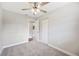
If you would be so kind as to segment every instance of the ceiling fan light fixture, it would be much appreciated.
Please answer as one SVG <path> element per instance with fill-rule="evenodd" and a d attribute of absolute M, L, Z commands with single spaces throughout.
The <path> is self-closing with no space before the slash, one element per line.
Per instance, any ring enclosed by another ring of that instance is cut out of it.
<path fill-rule="evenodd" d="M 37 12 L 33 12 L 36 14 L 37 14 Z"/>
<path fill-rule="evenodd" d="M 35 11 L 40 12 L 40 10 L 38 9 Z"/>
<path fill-rule="evenodd" d="M 38 12 L 33 12 L 34 15 L 38 14 L 36 13 Z"/>
<path fill-rule="evenodd" d="M 36 8 L 32 8 L 32 9 L 33 14 L 37 14 L 37 13 L 41 11 L 37 8 L 36 10 Z"/>

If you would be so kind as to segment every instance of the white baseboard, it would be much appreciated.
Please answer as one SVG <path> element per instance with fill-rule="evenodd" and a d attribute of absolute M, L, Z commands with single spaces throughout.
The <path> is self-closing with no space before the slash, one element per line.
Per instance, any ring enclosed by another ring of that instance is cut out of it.
<path fill-rule="evenodd" d="M 23 42 L 16 43 L 8 45 L 3 46 L 3 48 L 6 48 L 14 46 L 25 43 L 27 43 L 27 41 L 23 41 Z"/>
<path fill-rule="evenodd" d="M 60 48 L 50 44 L 47 45 L 58 50 L 70 56 L 77 56 L 77 55 L 69 52 Z"/>
<path fill-rule="evenodd" d="M 14 46 L 25 43 L 29 43 L 27 41 L 23 41 L 23 42 L 16 43 L 8 45 L 3 46 L 0 50 L 0 56 L 1 54 L 3 50 L 3 49 Z"/>
<path fill-rule="evenodd" d="M 56 49 L 57 50 L 62 52 L 70 56 L 77 56 L 77 55 L 69 52 L 60 48 L 50 44 L 47 44 L 49 46 Z M 43 43 L 46 44 L 46 43 L 43 42 L 39 40 L 38 41 Z"/>

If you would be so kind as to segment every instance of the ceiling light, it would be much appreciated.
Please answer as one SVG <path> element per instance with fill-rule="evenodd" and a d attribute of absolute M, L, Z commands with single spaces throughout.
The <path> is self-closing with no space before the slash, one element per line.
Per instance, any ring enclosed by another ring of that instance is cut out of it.
<path fill-rule="evenodd" d="M 36 14 L 37 14 L 37 12 L 33 12 Z"/>
<path fill-rule="evenodd" d="M 40 12 L 40 10 L 38 9 L 35 11 Z"/>
<path fill-rule="evenodd" d="M 32 12 L 35 14 L 36 14 L 41 11 L 37 8 L 32 8 Z"/>
<path fill-rule="evenodd" d="M 34 15 L 38 14 L 36 13 L 38 12 L 33 12 Z"/>

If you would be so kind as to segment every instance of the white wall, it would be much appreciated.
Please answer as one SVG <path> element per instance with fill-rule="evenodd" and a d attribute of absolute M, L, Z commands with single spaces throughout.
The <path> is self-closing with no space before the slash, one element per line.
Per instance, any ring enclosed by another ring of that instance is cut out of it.
<path fill-rule="evenodd" d="M 70 4 L 58 9 L 51 12 L 47 15 L 44 16 L 40 18 L 41 22 L 43 20 L 48 19 L 48 28 L 49 26 L 48 31 L 49 31 L 48 34 L 49 39 L 48 40 L 48 44 L 50 44 L 54 46 L 69 52 L 73 54 L 79 55 L 79 36 L 77 35 L 79 31 L 79 30 L 76 29 L 79 28 L 78 23 L 79 23 L 79 19 L 76 19 L 76 17 L 79 11 L 79 5 L 75 3 L 70 3 Z"/>
<path fill-rule="evenodd" d="M 48 41 L 48 19 L 46 17 L 45 20 L 40 21 L 40 41 L 46 43 L 47 45 Z"/>
<path fill-rule="evenodd" d="M 0 51 L 2 47 L 2 12 L 1 3 L 0 5 Z"/>
<path fill-rule="evenodd" d="M 27 42 L 28 41 L 29 29 L 29 20 L 30 20 L 32 19 L 24 15 L 19 14 L 5 10 L 3 10 L 3 24 L 4 24 L 3 28 L 4 26 L 3 31 L 3 46 L 10 45 L 22 42 Z"/>

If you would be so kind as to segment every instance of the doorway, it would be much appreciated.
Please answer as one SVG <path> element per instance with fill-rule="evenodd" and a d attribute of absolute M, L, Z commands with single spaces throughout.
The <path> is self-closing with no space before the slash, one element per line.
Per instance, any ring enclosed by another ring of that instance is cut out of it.
<path fill-rule="evenodd" d="M 36 20 L 33 24 L 33 39 L 35 40 L 39 40 L 39 20 Z"/>

